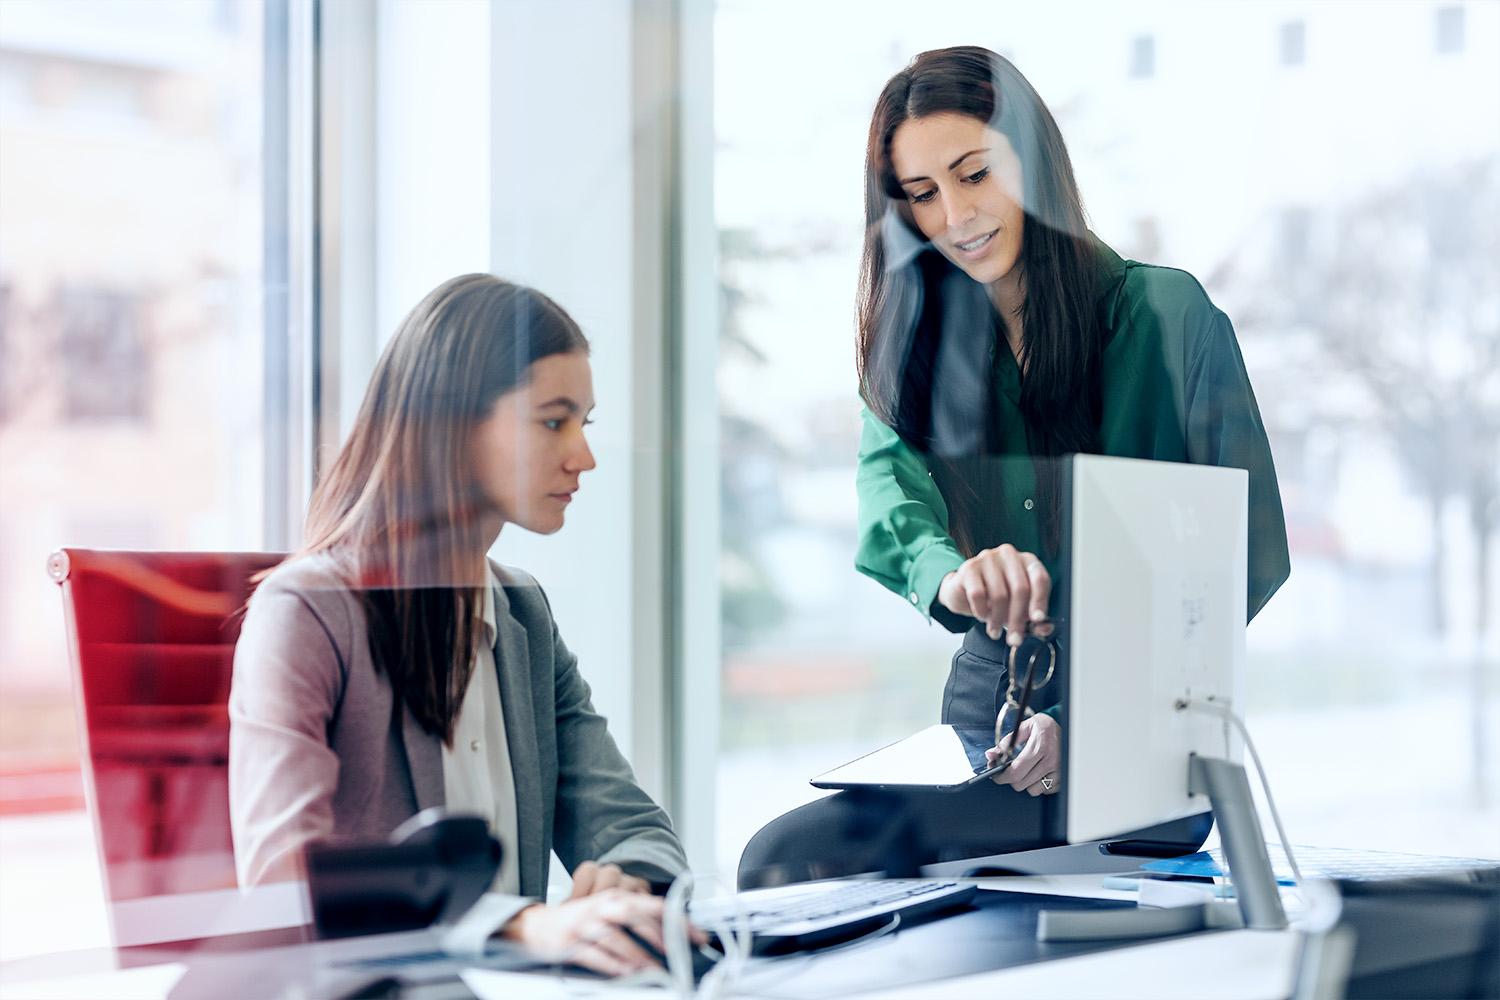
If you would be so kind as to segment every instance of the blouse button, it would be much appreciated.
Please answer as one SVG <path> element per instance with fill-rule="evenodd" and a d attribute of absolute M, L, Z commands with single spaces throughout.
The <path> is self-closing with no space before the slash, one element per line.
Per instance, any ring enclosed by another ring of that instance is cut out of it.
<path fill-rule="evenodd" d="M 481 741 L 478 739 L 472 739 L 469 744 L 471 751 L 478 752 L 481 747 Z"/>
<path fill-rule="evenodd" d="M 1033 509 L 1034 505 L 1032 498 L 1026 498 L 1023 505 L 1026 510 L 1029 511 Z"/>
<path fill-rule="evenodd" d="M 912 592 L 909 596 L 910 601 L 914 605 L 918 605 L 920 601 L 919 595 L 915 592 Z"/>

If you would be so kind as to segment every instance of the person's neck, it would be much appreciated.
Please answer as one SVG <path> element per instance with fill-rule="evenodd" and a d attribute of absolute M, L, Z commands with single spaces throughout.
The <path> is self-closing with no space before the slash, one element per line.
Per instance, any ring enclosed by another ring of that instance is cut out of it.
<path fill-rule="evenodd" d="M 489 511 L 480 515 L 479 522 L 479 537 L 487 541 L 481 558 L 486 558 L 489 551 L 498 542 L 498 538 L 502 529 L 506 523 L 499 513 L 494 511 Z"/>
<path fill-rule="evenodd" d="M 459 559 L 458 565 L 451 567 L 447 572 L 456 574 L 456 578 L 448 581 L 447 586 L 484 586 L 489 574 L 488 553 L 494 546 L 506 522 L 498 512 L 492 510 L 470 511 L 462 526 L 452 525 L 428 534 L 422 541 L 430 548 L 429 557 L 433 565 L 444 565 L 444 559 Z"/>
<path fill-rule="evenodd" d="M 1026 295 L 1024 275 L 1019 267 L 1015 267 L 1010 272 L 988 286 L 988 291 L 992 302 L 1000 315 L 1007 342 L 1013 355 L 1019 363 L 1023 356 L 1023 335 L 1022 312 Z"/>

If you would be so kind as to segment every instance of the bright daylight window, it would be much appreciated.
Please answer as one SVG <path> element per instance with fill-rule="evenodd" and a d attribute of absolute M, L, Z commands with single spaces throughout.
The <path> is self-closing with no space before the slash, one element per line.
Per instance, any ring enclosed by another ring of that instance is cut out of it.
<path fill-rule="evenodd" d="M 1500 703 L 1499 659 L 1500 395 L 1494 382 L 1500 342 L 1500 250 L 1492 221 L 1500 211 L 1500 81 L 1496 81 L 1496 8 L 1470 3 L 1463 10 L 1490 25 L 1491 48 L 1439 56 L 1410 42 L 1431 32 L 1432 5 L 1210 4 L 1091 6 L 1089 31 L 1079 33 L 1076 6 L 937 4 L 913 26 L 908 5 L 768 3 L 720 2 L 716 16 L 716 203 L 722 280 L 723 682 L 716 863 L 727 871 L 759 825 L 816 794 L 806 777 L 938 720 L 942 683 L 958 641 L 854 570 L 857 402 L 853 362 L 854 294 L 861 242 L 863 146 L 874 99 L 886 79 L 920 50 L 980 43 L 1009 56 L 1037 87 L 1064 130 L 1094 232 L 1125 256 L 1190 270 L 1234 321 L 1273 446 L 1290 535 L 1293 575 L 1250 629 L 1249 716 L 1294 839 L 1303 843 L 1468 855 L 1500 855 Z M 1297 26 L 1299 74 L 1286 73 L 1287 24 Z M 829 72 L 828 38 L 837 38 L 837 72 Z"/>
<path fill-rule="evenodd" d="M 713 133 L 678 175 L 639 178 L 644 116 L 632 83 L 655 54 L 628 4 L 586 25 L 557 5 L 383 1 L 318 6 L 351 41 L 333 51 L 321 115 L 326 165 L 324 253 L 344 270 L 325 290 L 328 328 L 325 438 L 346 426 L 379 344 L 427 287 L 456 272 L 489 268 L 540 287 L 573 311 L 595 342 L 601 464 L 565 542 L 508 536 L 502 554 L 542 577 L 617 734 L 648 778 L 662 779 L 670 752 L 717 763 L 713 786 L 673 804 L 687 834 L 714 826 L 713 852 L 693 864 L 728 874 L 757 827 L 817 794 L 806 778 L 937 720 L 954 637 L 854 570 L 858 412 L 853 349 L 866 128 L 880 86 L 920 50 L 983 44 L 1015 61 L 1060 121 L 1095 233 L 1125 256 L 1188 269 L 1234 322 L 1274 450 L 1290 536 L 1293 575 L 1251 627 L 1248 714 L 1292 835 L 1299 843 L 1500 856 L 1500 387 L 1500 243 L 1500 4 L 1404 2 L 1357 6 L 1320 3 L 986 4 L 881 0 L 724 0 L 651 6 L 713 21 L 712 81 L 683 72 L 683 104 L 713 85 Z M 0 885 L 0 959 L 106 942 L 105 909 L 82 790 L 62 609 L 45 560 L 56 546 L 230 551 L 286 544 L 263 532 L 301 504 L 290 463 L 266 458 L 293 417 L 267 399 L 263 358 L 291 358 L 275 326 L 286 275 L 265 275 L 267 156 L 289 110 L 267 105 L 266 59 L 287 43 L 264 30 L 275 0 L 0 0 Z M 665 737 L 649 690 L 662 661 L 654 565 L 661 476 L 641 456 L 718 418 L 720 660 L 681 668 L 720 671 L 717 741 L 697 736 L 713 709 L 690 703 Z M 718 407 L 664 416 L 644 404 L 660 386 L 656 314 L 640 305 L 712 254 L 655 246 L 663 226 L 642 192 L 661 180 L 666 208 L 693 217 L 710 156 L 719 270 Z M 572 164 L 532 155 L 582 135 L 601 152 Z M 571 240 L 592 233 L 584 265 Z"/>
<path fill-rule="evenodd" d="M 251 0 L 154 0 L 146 2 L 7 0 L 0 8 L 0 592 L 0 880 L 6 889 L 0 916 L 0 958 L 106 943 L 102 890 L 79 777 L 79 753 L 59 594 L 45 573 L 47 553 L 61 545 L 142 549 L 253 549 L 262 546 L 262 4 Z"/>

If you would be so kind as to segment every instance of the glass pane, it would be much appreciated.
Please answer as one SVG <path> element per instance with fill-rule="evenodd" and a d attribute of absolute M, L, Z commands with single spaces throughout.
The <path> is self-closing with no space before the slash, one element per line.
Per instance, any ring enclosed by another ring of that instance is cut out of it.
<path fill-rule="evenodd" d="M 83 805 L 69 657 L 59 592 L 45 576 L 48 553 L 59 547 L 183 550 L 256 550 L 262 543 L 262 5 L 252 0 L 118 2 L 7 0 L 0 12 L 0 500 L 0 824 L 6 833 L 0 881 L 6 885 L 0 956 L 87 943 L 89 927 L 102 931 L 102 912 L 38 913 L 23 900 L 99 900 L 97 866 Z M 212 854 L 228 836 L 216 820 L 178 811 L 223 780 L 212 752 L 191 771 L 134 769 L 122 780 L 109 780 L 104 812 L 135 825 L 142 837 L 176 826 L 183 851 Z M 146 857 L 122 841 L 110 849 Z M 119 883 L 124 895 L 149 894 Z"/>
<path fill-rule="evenodd" d="M 1500 251 L 1490 224 L 1500 188 L 1500 63 L 1488 54 L 1446 46 L 1443 73 L 1429 72 L 1432 7 L 1397 3 L 1358 11 L 1314 3 L 1275 8 L 1231 3 L 1168 5 L 1147 16 L 1090 6 L 1088 42 L 1079 41 L 1076 7 L 929 5 L 916 20 L 902 4 L 795 4 L 723 0 L 716 6 L 716 192 L 722 281 L 723 687 L 717 865 L 729 870 L 758 826 L 817 794 L 806 778 L 937 721 L 949 657 L 960 641 L 854 570 L 858 412 L 853 355 L 866 130 L 882 84 L 921 50 L 957 43 L 985 45 L 1013 60 L 1057 118 L 1073 161 L 1092 231 L 1125 257 L 1190 271 L 1233 323 L 1272 444 L 1288 523 L 1293 575 L 1249 628 L 1248 713 L 1294 842 L 1499 857 L 1500 711 L 1496 681 L 1497 420 L 1493 378 Z M 765 51 L 781 66 L 838 67 L 816 75 L 766 71 Z M 1287 40 L 1294 25 L 1297 60 L 1266 58 Z M 1353 98 L 1344 83 L 1367 79 L 1380 93 Z M 1381 67 L 1404 65 L 1398 82 Z"/>

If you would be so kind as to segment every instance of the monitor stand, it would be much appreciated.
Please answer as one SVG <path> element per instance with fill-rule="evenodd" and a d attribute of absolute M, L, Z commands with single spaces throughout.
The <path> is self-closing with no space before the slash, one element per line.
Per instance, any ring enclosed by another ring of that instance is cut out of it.
<path fill-rule="evenodd" d="M 1281 930 L 1288 926 L 1244 767 L 1218 758 L 1190 755 L 1188 793 L 1208 795 L 1237 897 L 1237 911 L 1228 903 L 1206 901 L 1194 906 L 1093 911 L 1042 911 L 1039 915 L 1037 935 L 1040 941 L 1074 941 L 1148 938 L 1222 927 L 1240 926 L 1253 929 Z"/>

